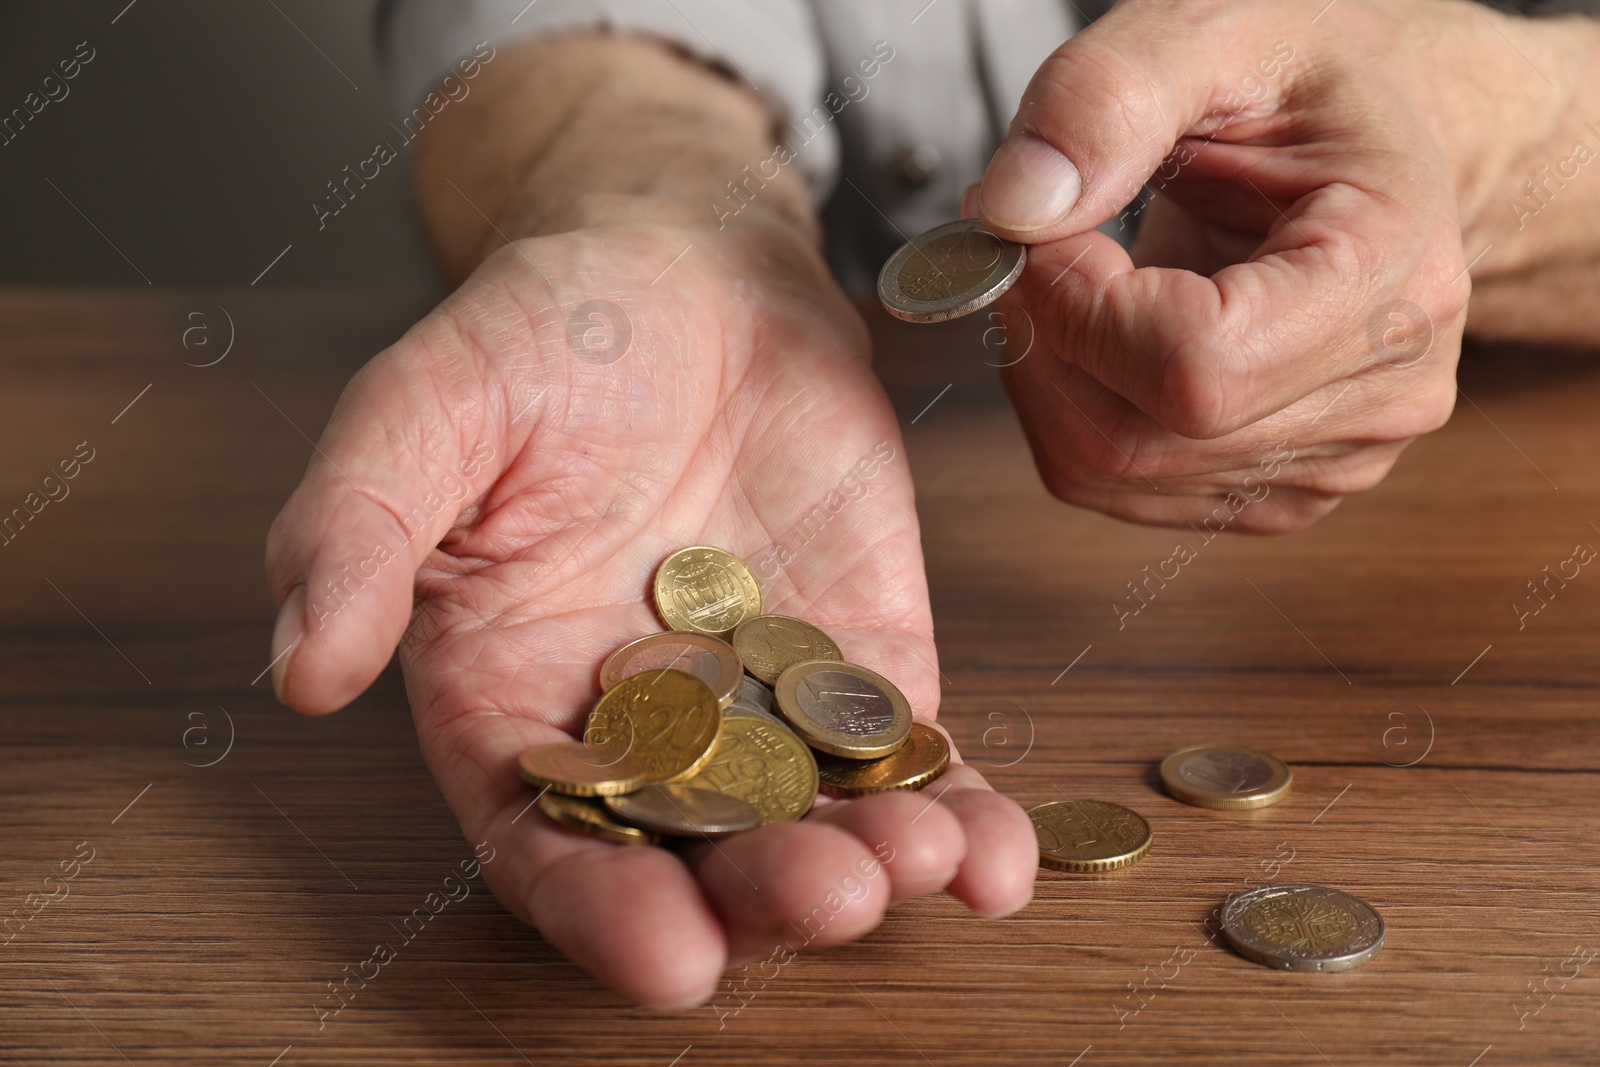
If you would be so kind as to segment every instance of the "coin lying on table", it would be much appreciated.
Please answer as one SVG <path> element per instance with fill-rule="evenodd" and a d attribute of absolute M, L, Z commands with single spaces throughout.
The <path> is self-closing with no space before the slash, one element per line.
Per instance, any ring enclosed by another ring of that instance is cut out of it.
<path fill-rule="evenodd" d="M 1165 758 L 1159 768 L 1164 789 L 1176 799 L 1195 806 L 1217 810 L 1237 810 L 1258 808 L 1278 803 L 1290 793 L 1293 773 L 1284 762 L 1267 753 L 1243 746 L 1227 745 L 1202 745 L 1179 750 Z"/>
<path fill-rule="evenodd" d="M 775 685 L 784 670 L 797 663 L 814 660 L 841 660 L 842 656 L 836 643 L 819 629 L 801 620 L 779 615 L 760 615 L 741 624 L 732 634 L 732 642 L 746 670 L 766 685 Z"/>
<path fill-rule="evenodd" d="M 833 797 L 849 797 L 896 790 L 919 790 L 944 773 L 950 762 L 950 747 L 941 731 L 921 722 L 913 722 L 906 742 L 887 756 L 869 761 L 845 759 L 825 755 L 817 759 L 820 792 Z"/>
<path fill-rule="evenodd" d="M 607 812 L 599 801 L 567 796 L 548 791 L 538 796 L 537 803 L 542 812 L 561 825 L 612 842 L 622 844 L 648 845 L 657 843 L 656 835 L 615 821 Z"/>
<path fill-rule="evenodd" d="M 653 669 L 672 668 L 684 671 L 704 681 L 717 697 L 719 708 L 727 708 L 737 697 L 745 670 L 739 655 L 729 643 L 718 638 L 699 633 L 674 631 L 647 635 L 622 646 L 607 659 L 601 669 L 601 686 L 608 691 L 625 678 Z"/>
<path fill-rule="evenodd" d="M 1148 823 L 1135 812 L 1115 804 L 1092 800 L 1060 800 L 1041 804 L 1029 809 L 1028 814 L 1033 822 L 1040 851 L 1040 865 L 1054 869 L 1082 873 L 1094 873 L 1110 871 L 1136 863 L 1148 853 L 1152 842 L 1152 833 Z"/>
<path fill-rule="evenodd" d="M 711 790 L 746 801 L 760 813 L 762 824 L 799 819 L 811 810 L 818 792 L 818 765 L 808 746 L 785 725 L 752 716 L 730 716 L 724 723 L 711 758 L 683 785 Z"/>
<path fill-rule="evenodd" d="M 762 614 L 762 595 L 755 577 L 739 558 L 722 549 L 705 546 L 693 546 L 673 552 L 659 565 L 654 582 L 654 598 L 662 618 L 672 630 L 697 632 L 719 637 L 729 634 L 741 623 Z"/>
<path fill-rule="evenodd" d="M 519 755 L 518 766 L 521 776 L 530 783 L 554 793 L 578 797 L 592 797 L 625 793 L 637 789 L 647 781 L 649 768 L 645 761 L 625 749 L 596 746 L 577 741 L 569 741 L 530 747 Z"/>
<path fill-rule="evenodd" d="M 633 793 L 605 798 L 605 806 L 619 819 L 638 828 L 675 836 L 721 836 L 756 827 L 762 822 L 760 812 L 746 801 L 707 789 L 680 784 L 660 784 L 652 783 Z"/>
<path fill-rule="evenodd" d="M 723 719 L 715 696 L 702 680 L 677 669 L 660 669 L 626 678 L 602 695 L 590 715 L 583 738 L 588 744 L 626 750 L 646 763 L 648 780 L 657 781 L 690 776 L 710 756 Z"/>
<path fill-rule="evenodd" d="M 1026 261 L 1026 246 L 992 235 L 978 219 L 963 219 L 938 226 L 911 239 L 891 256 L 880 272 L 877 285 L 881 302 L 891 315 L 911 322 L 936 322 L 971 314 L 998 299 L 1020 277 Z"/>
<path fill-rule="evenodd" d="M 1288 884 L 1261 887 L 1229 896 L 1222 911 L 1223 933 L 1236 952 L 1248 959 L 1275 969 L 1308 972 L 1333 972 L 1354 968 L 1376 956 L 1384 944 L 1385 924 L 1377 912 L 1365 902 L 1336 890 L 1308 884 Z"/>
<path fill-rule="evenodd" d="M 788 724 L 813 748 L 831 755 L 860 761 L 885 757 L 906 741 L 912 722 L 910 707 L 902 693 L 888 679 L 856 664 L 816 659 L 791 666 L 780 677 L 774 691 L 776 707 Z"/>

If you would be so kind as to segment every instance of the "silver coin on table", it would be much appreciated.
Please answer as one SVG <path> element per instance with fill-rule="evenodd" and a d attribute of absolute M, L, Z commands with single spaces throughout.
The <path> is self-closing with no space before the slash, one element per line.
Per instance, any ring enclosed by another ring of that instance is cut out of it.
<path fill-rule="evenodd" d="M 1284 762 L 1269 753 L 1239 745 L 1202 745 L 1183 749 L 1169 755 L 1160 765 L 1160 776 L 1166 791 L 1176 799 L 1195 806 L 1217 810 L 1241 810 L 1265 807 L 1281 801 L 1290 793 L 1293 772 Z"/>
<path fill-rule="evenodd" d="M 680 784 L 652 783 L 632 793 L 604 798 L 606 806 L 616 818 L 629 825 L 667 835 L 717 837 L 753 828 L 761 824 L 761 813 L 746 801 L 714 791 Z"/>
<path fill-rule="evenodd" d="M 724 715 L 731 716 L 741 715 L 763 719 L 788 728 L 786 723 L 773 712 L 773 692 L 758 680 L 747 675 L 742 679 L 740 692 L 734 700 L 724 711 Z"/>
<path fill-rule="evenodd" d="M 1377 955 L 1384 944 L 1385 924 L 1374 908 L 1357 898 L 1330 888 L 1305 884 L 1288 884 L 1261 887 L 1229 896 L 1222 911 L 1223 933 L 1232 947 L 1243 957 L 1271 968 L 1304 972 L 1335 972 L 1357 967 Z"/>
<path fill-rule="evenodd" d="M 894 316 L 912 322 L 937 322 L 964 316 L 985 307 L 1001 296 L 1020 277 L 1026 261 L 1026 246 L 992 235 L 978 219 L 961 219 L 924 232 L 903 245 L 884 265 L 878 279 L 878 293 L 885 308 Z"/>

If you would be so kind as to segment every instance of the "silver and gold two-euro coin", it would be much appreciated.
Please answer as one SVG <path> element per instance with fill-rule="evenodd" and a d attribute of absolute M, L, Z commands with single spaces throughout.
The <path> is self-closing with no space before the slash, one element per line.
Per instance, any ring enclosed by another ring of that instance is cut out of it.
<path fill-rule="evenodd" d="M 938 226 L 913 238 L 893 254 L 880 271 L 877 288 L 881 302 L 891 315 L 914 323 L 936 322 L 964 316 L 993 303 L 1018 280 L 1026 263 L 1026 246 L 1000 238 L 986 229 L 978 219 L 963 219 Z"/>
<path fill-rule="evenodd" d="M 1346 970 L 1367 962 L 1382 950 L 1386 926 L 1377 911 L 1363 901 L 1334 889 L 1306 884 L 1284 884 L 1257 888 L 1229 896 L 1222 910 L 1222 930 L 1230 945 L 1242 956 L 1270 968 L 1304 972 L 1329 972 Z"/>

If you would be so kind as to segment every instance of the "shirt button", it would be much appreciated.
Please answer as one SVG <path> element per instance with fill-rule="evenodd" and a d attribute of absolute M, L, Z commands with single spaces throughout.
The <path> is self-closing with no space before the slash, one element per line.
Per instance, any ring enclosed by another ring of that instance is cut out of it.
<path fill-rule="evenodd" d="M 899 148 L 895 151 L 890 160 L 891 174 L 900 186 L 907 191 L 914 191 L 926 186 L 938 171 L 941 161 L 939 151 L 929 143 Z"/>

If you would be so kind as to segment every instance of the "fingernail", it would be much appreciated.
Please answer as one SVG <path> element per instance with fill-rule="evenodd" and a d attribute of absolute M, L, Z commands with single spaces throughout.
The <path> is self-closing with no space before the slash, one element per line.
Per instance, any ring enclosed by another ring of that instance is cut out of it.
<path fill-rule="evenodd" d="M 982 181 L 975 181 L 967 186 L 962 195 L 960 205 L 960 218 L 972 218 L 977 216 L 978 210 L 978 196 Z"/>
<path fill-rule="evenodd" d="M 982 183 L 980 205 L 984 217 L 1003 228 L 1019 232 L 1041 229 L 1056 223 L 1072 209 L 1081 194 L 1081 180 L 1077 169 L 1067 157 L 1034 134 L 1023 132 L 1007 137 L 992 159 Z"/>
<path fill-rule="evenodd" d="M 271 644 L 272 662 L 272 681 L 275 695 L 280 702 L 284 702 L 285 682 L 289 665 L 294 655 L 294 650 L 304 636 L 304 619 L 303 614 L 307 592 L 305 584 L 300 584 L 290 591 L 279 613 L 275 625 Z"/>

